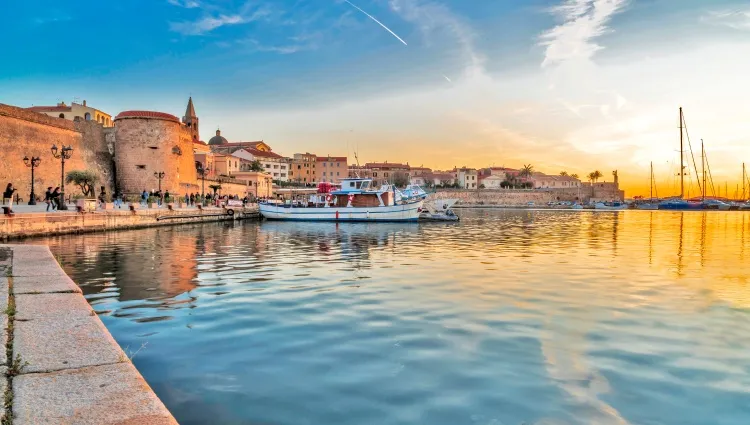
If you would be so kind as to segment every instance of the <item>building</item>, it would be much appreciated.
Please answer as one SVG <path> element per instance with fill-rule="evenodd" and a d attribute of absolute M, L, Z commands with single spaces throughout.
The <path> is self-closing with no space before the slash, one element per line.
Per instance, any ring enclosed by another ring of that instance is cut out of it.
<path fill-rule="evenodd" d="M 189 132 L 192 140 L 196 142 L 200 141 L 199 126 L 199 120 L 195 111 L 194 105 L 191 97 L 190 97 L 186 108 L 186 112 L 182 119 L 182 122 L 185 126 Z"/>
<path fill-rule="evenodd" d="M 562 189 L 577 188 L 581 186 L 581 181 L 570 176 L 551 175 L 547 175 L 540 172 L 534 172 L 530 179 L 535 189 Z"/>
<path fill-rule="evenodd" d="M 498 189 L 502 188 L 502 183 L 506 181 L 504 175 L 498 175 L 495 174 L 491 175 L 479 175 L 479 187 L 486 189 Z"/>
<path fill-rule="evenodd" d="M 208 145 L 209 149 L 215 154 L 234 155 L 239 156 L 250 161 L 258 161 L 267 173 L 271 175 L 274 180 L 285 182 L 289 181 L 289 176 L 290 160 L 272 151 L 271 147 L 263 141 L 239 142 L 230 142 L 221 135 L 221 131 L 217 128 L 216 135 L 209 140 Z"/>
<path fill-rule="evenodd" d="M 44 114 L 48 116 L 74 121 L 77 119 L 87 121 L 94 121 L 99 123 L 106 127 L 110 127 L 114 124 L 110 114 L 91 107 L 87 105 L 87 101 L 83 100 L 82 104 L 74 102 L 67 106 L 65 102 L 61 102 L 54 106 L 35 106 L 25 109 L 35 112 Z"/>
<path fill-rule="evenodd" d="M 384 184 L 394 184 L 398 186 L 405 186 L 410 180 L 410 168 L 409 164 L 393 163 L 386 162 L 388 161 L 380 163 L 366 163 L 364 168 L 370 172 L 370 177 L 373 181 L 373 185 L 377 187 Z"/>
<path fill-rule="evenodd" d="M 454 177 L 455 182 L 459 185 L 460 188 L 469 189 L 477 189 L 479 185 L 478 178 L 478 174 L 477 170 L 472 168 L 462 167 L 463 168 L 458 168 L 453 171 Z"/>
<path fill-rule="evenodd" d="M 431 175 L 433 185 L 443 187 L 451 186 L 455 184 L 455 180 L 454 173 L 446 171 L 434 171 Z"/>
<path fill-rule="evenodd" d="M 300 184 L 309 184 L 317 182 L 316 174 L 317 156 L 308 152 L 303 154 L 299 153 L 294 154 L 294 157 L 291 163 L 291 169 L 289 175 L 290 181 Z"/>
<path fill-rule="evenodd" d="M 342 178 L 346 178 L 348 175 L 348 170 L 347 157 L 333 157 L 329 155 L 327 156 L 317 156 L 316 161 L 317 167 L 312 169 L 318 171 L 313 175 L 320 178 L 316 179 L 320 182 L 328 182 L 338 184 Z"/>

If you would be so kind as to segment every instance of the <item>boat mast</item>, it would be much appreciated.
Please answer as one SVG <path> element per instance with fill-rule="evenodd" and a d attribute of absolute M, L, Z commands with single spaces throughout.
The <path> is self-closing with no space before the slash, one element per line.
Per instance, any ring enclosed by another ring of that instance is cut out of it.
<path fill-rule="evenodd" d="M 653 182 L 654 178 L 653 173 L 653 162 L 651 162 L 651 166 L 650 191 L 650 199 L 653 200 Z"/>
<path fill-rule="evenodd" d="M 743 165 L 742 182 L 742 199 L 743 201 L 746 200 L 745 196 L 746 190 L 745 192 L 746 178 L 746 171 L 745 164 L 743 161 L 742 167 Z"/>
<path fill-rule="evenodd" d="M 705 163 L 705 153 L 703 139 L 701 139 L 701 149 L 702 171 L 702 177 L 703 183 L 701 192 L 702 200 L 705 201 L 706 184 Z"/>
<path fill-rule="evenodd" d="M 680 175 L 681 179 L 680 186 L 680 199 L 684 198 L 684 162 L 683 139 L 683 115 L 682 106 L 679 109 L 679 117 L 680 139 Z"/>

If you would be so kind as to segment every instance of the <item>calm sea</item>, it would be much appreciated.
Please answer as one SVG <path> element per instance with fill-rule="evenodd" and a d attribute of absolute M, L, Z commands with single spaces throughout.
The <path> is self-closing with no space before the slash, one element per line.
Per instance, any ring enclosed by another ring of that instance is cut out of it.
<path fill-rule="evenodd" d="M 461 211 L 459 224 L 356 224 L 256 222 L 198 225 L 46 239 L 65 268 L 152 387 L 182 424 L 336 425 L 341 424 L 515 425 L 526 424 L 750 425 L 750 212 L 648 212 L 494 211 Z"/>

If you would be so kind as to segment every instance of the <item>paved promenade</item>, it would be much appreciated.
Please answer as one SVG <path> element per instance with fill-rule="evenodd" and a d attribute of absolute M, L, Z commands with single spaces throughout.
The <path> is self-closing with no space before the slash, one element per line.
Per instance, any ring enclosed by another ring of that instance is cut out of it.
<path fill-rule="evenodd" d="M 30 245 L 0 245 L 0 302 L 2 327 L 0 341 L 5 349 L 0 351 L 1 369 L 6 379 L 0 379 L 0 389 L 5 395 L 5 410 L 0 413 L 2 424 L 66 424 L 99 425 L 150 424 L 157 425 L 178 423 L 154 393 L 104 326 L 83 296 L 79 288 L 63 271 L 46 246 Z"/>

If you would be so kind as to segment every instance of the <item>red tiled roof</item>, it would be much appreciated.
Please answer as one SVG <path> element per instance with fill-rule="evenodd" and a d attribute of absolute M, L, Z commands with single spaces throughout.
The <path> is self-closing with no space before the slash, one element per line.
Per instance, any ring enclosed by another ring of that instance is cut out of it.
<path fill-rule="evenodd" d="M 337 157 L 329 156 L 325 157 L 317 156 L 317 161 L 320 162 L 336 161 L 341 162 L 347 162 L 347 157 Z"/>
<path fill-rule="evenodd" d="M 262 151 L 254 148 L 248 147 L 243 147 L 243 149 L 255 156 L 257 157 L 278 158 L 283 158 L 283 156 L 270 151 Z M 232 146 L 233 143 L 228 144 Z"/>
<path fill-rule="evenodd" d="M 365 166 L 367 168 L 397 168 L 410 169 L 410 166 L 405 164 L 395 163 L 366 163 Z"/>
<path fill-rule="evenodd" d="M 73 109 L 69 106 L 34 106 L 25 109 L 36 112 L 68 112 L 72 110 Z"/>
<path fill-rule="evenodd" d="M 167 113 L 152 111 L 146 111 L 133 110 L 129 111 L 124 111 L 118 114 L 114 119 L 117 120 L 127 118 L 146 118 L 159 119 L 177 122 L 178 123 L 180 122 L 178 118 L 173 115 Z"/>

